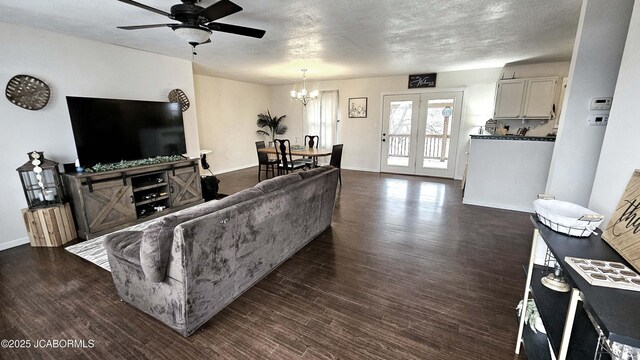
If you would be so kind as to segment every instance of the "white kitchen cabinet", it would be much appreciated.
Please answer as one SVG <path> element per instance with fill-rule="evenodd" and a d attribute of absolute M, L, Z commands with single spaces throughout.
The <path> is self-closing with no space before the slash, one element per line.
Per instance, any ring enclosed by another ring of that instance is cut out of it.
<path fill-rule="evenodd" d="M 563 108 L 564 97 L 565 97 L 568 80 L 567 76 L 562 78 L 562 79 L 559 98 L 558 99 L 558 104 L 556 113 L 556 117 L 554 126 L 554 130 L 555 130 L 559 129 L 560 121 L 560 116 L 562 112 Z"/>
<path fill-rule="evenodd" d="M 558 77 L 544 77 L 542 78 L 530 78 L 503 80 L 498 82 L 496 93 L 496 99 L 494 117 L 496 119 L 550 119 L 553 105 L 556 97 L 556 92 Z"/>
<path fill-rule="evenodd" d="M 526 80 L 522 79 L 515 79 L 511 80 L 502 80 L 498 82 L 496 93 L 496 98 L 494 118 L 520 118 L 522 114 L 523 101 L 526 91 Z"/>
<path fill-rule="evenodd" d="M 555 77 L 550 78 L 540 78 L 527 80 L 527 88 L 524 106 L 523 117 L 528 118 L 544 118 L 548 119 L 551 117 L 551 113 L 554 102 L 556 92 L 556 88 L 558 79 Z"/>

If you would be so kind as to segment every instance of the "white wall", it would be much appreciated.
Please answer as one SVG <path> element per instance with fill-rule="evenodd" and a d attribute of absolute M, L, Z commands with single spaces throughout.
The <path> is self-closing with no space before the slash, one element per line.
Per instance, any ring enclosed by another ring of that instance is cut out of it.
<path fill-rule="evenodd" d="M 201 75 L 194 75 L 195 90 L 197 102 L 198 124 L 200 144 L 201 148 L 214 151 L 206 157 L 214 174 L 231 171 L 257 165 L 257 157 L 255 149 L 255 141 L 260 140 L 270 141 L 264 137 L 256 134 L 256 127 L 257 114 L 266 112 L 269 107 L 270 93 L 268 86 L 253 84 Z M 289 122 L 285 118 L 285 125 Z"/>
<path fill-rule="evenodd" d="M 634 170 L 640 168 L 640 143 L 637 138 L 640 133 L 640 103 L 637 98 L 640 93 L 640 72 L 637 67 L 640 62 L 640 2 L 636 2 L 634 7 L 619 74 L 609 121 L 603 143 L 590 201 L 589 208 L 606 216 L 607 223 L 614 211 Z"/>
<path fill-rule="evenodd" d="M 307 81 L 307 90 L 340 90 L 340 112 L 338 130 L 338 141 L 345 144 L 342 162 L 344 168 L 376 172 L 380 170 L 380 156 L 382 109 L 382 94 L 407 93 L 407 76 L 399 76 L 313 82 Z M 458 158 L 455 175 L 456 178 L 461 178 L 463 172 L 469 140 L 469 134 L 477 133 L 478 127 L 491 117 L 493 112 L 495 85 L 501 73 L 501 68 L 438 73 L 436 90 L 444 90 L 454 88 L 465 88 L 464 108 L 459 145 L 457 151 Z M 300 90 L 301 83 L 273 87 L 271 89 L 271 108 L 273 112 L 288 115 L 290 131 L 284 136 L 292 139 L 305 136 L 302 132 L 302 103 L 290 99 L 290 90 Z M 368 97 L 368 118 L 348 118 L 346 104 L 351 97 Z M 425 89 L 421 91 L 433 91 L 433 89 Z"/>
<path fill-rule="evenodd" d="M 567 76 L 569 72 L 570 64 L 569 60 L 562 62 L 553 62 L 533 64 L 513 65 L 508 64 L 504 66 L 501 74 L 506 79 L 510 79 L 513 75 L 516 78 L 529 78 L 553 76 Z"/>
<path fill-rule="evenodd" d="M 576 203 L 586 206 L 589 201 L 606 127 L 589 126 L 587 120 L 589 115 L 595 113 L 589 110 L 589 103 L 592 97 L 609 97 L 613 95 L 633 4 L 633 0 L 606 1 L 584 0 L 573 53 L 566 95 L 560 120 L 560 126 L 550 169 L 546 192 L 553 194 L 559 199 Z"/>
<path fill-rule="evenodd" d="M 44 151 L 46 157 L 60 163 L 73 162 L 77 157 L 65 97 L 66 95 L 164 101 L 171 89 L 180 88 L 190 97 L 193 106 L 184 115 L 188 152 L 196 155 L 199 147 L 191 62 L 97 42 L 4 23 L 0 23 L 0 43 L 2 47 L 0 54 L 0 84 L 6 84 L 10 78 L 18 74 L 28 74 L 41 79 L 50 86 L 52 94 L 49 104 L 41 111 L 30 111 L 15 106 L 2 97 L 0 101 L 0 120 L 2 124 L 0 135 L 0 150 L 3 159 L 0 163 L 0 186 L 3 190 L 3 198 L 0 204 L 0 250 L 27 242 L 26 233 L 20 210 L 27 206 L 18 175 L 15 169 L 27 161 L 27 153 L 34 150 Z"/>

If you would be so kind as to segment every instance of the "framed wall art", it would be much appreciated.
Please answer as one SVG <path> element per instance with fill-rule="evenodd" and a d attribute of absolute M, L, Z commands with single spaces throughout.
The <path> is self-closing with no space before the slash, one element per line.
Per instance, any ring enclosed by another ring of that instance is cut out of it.
<path fill-rule="evenodd" d="M 367 118 L 367 97 L 360 97 L 358 98 L 349 98 L 348 105 L 348 118 Z"/>

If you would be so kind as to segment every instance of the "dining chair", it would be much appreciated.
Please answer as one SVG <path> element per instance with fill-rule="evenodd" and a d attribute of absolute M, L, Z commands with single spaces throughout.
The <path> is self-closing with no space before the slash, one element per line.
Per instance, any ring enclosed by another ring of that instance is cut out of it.
<path fill-rule="evenodd" d="M 291 152 L 290 143 L 289 139 L 276 139 L 275 142 L 278 170 L 278 175 L 286 174 L 297 169 L 301 169 L 305 167 L 306 163 L 303 159 L 293 160 Z"/>
<path fill-rule="evenodd" d="M 310 148 L 314 148 L 314 146 L 317 150 L 319 146 L 319 136 L 315 135 L 305 135 L 304 142 L 306 147 L 307 146 Z M 306 166 L 310 168 L 318 166 L 317 165 L 317 157 L 306 157 L 305 160 Z"/>
<path fill-rule="evenodd" d="M 315 147 L 317 149 L 319 145 L 319 136 L 317 135 L 305 135 L 305 145 L 309 147 L 309 148 L 313 148 Z"/>
<path fill-rule="evenodd" d="M 258 157 L 258 182 L 262 181 L 261 180 L 261 174 L 263 170 L 267 179 L 269 178 L 269 168 L 271 171 L 272 178 L 275 177 L 275 167 L 278 161 L 274 159 L 269 159 L 268 154 L 264 153 L 258 152 L 258 150 L 266 147 L 264 141 L 256 141 L 256 149 Z M 264 165 L 264 170 L 262 169 Z"/>
<path fill-rule="evenodd" d="M 343 144 L 336 144 L 338 145 L 333 145 L 332 150 L 330 161 L 330 165 L 335 167 L 335 168 L 339 169 L 339 181 L 340 185 L 342 185 L 341 178 L 341 163 L 343 147 Z"/>

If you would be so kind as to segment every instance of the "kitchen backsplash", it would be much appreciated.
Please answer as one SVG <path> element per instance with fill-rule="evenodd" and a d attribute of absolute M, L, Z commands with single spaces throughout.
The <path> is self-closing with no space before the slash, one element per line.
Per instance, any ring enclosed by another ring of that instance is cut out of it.
<path fill-rule="evenodd" d="M 508 134 L 517 134 L 519 128 L 528 127 L 529 129 L 526 134 L 528 136 L 545 136 L 551 133 L 557 132 L 553 129 L 554 125 L 554 121 L 552 120 L 547 121 L 543 120 L 526 120 L 524 125 L 521 120 L 498 120 L 498 128 L 501 128 L 505 125 L 509 125 L 509 129 Z"/>

